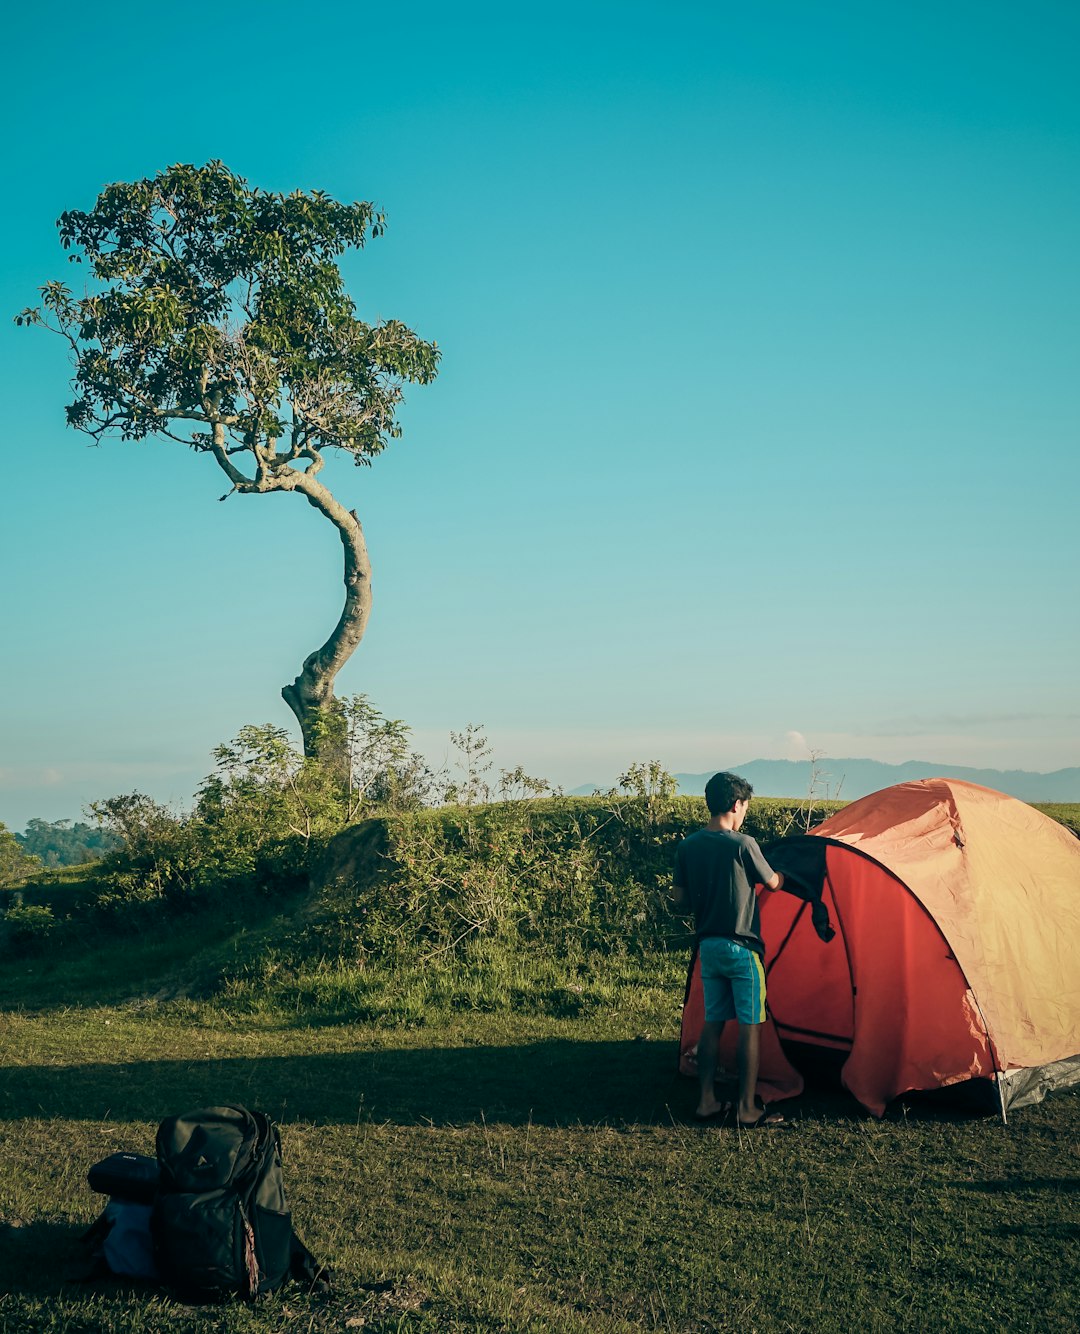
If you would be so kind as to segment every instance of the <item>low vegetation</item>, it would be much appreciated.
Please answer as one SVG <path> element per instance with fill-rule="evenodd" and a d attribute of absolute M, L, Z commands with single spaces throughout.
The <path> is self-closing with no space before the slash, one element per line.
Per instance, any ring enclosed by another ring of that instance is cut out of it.
<path fill-rule="evenodd" d="M 700 798 L 677 798 L 659 766 L 635 766 L 618 792 L 583 800 L 551 796 L 521 773 L 505 775 L 501 802 L 485 779 L 483 741 L 472 728 L 449 806 L 421 802 L 406 752 L 395 750 L 396 780 L 367 770 L 363 790 L 328 787 L 259 728 L 222 750 L 193 812 L 181 817 L 136 794 L 98 806 L 125 847 L 94 865 L 42 870 L 9 894 L 0 977 L 0 1153 L 0 1331 L 409 1331 L 462 1330 L 563 1331 L 718 1330 L 1073 1329 L 1080 1097 L 1069 1093 L 1011 1115 L 1008 1127 L 959 1107 L 913 1099 L 870 1121 L 825 1072 L 811 1072 L 807 1093 L 789 1108 L 790 1130 L 752 1133 L 692 1124 L 693 1089 L 675 1073 L 675 1045 L 689 943 L 685 924 L 669 912 L 665 895 L 673 843 L 705 816 Z M 337 1273 L 331 1293 L 287 1289 L 256 1304 L 187 1308 L 157 1291 L 110 1281 L 79 1286 L 64 1277 L 79 1260 L 79 1237 L 103 1203 L 85 1184 L 88 1165 L 116 1149 L 152 1152 L 156 1123 L 169 1113 L 228 1100 L 263 1108 L 282 1123 L 290 1198 L 300 1232 Z M 765 844 L 821 816 L 821 804 L 755 800 L 748 826 Z M 346 796 L 355 822 L 340 830 Z"/>
<path fill-rule="evenodd" d="M 1037 803 L 1036 808 L 1053 818 L 1080 837 L 1080 803 Z"/>

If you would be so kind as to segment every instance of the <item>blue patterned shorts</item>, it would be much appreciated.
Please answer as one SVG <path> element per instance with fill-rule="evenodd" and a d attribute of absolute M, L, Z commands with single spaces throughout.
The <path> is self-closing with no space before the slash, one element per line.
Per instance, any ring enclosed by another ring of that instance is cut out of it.
<path fill-rule="evenodd" d="M 724 937 L 706 937 L 700 941 L 699 956 L 706 1022 L 719 1023 L 735 1018 L 743 1024 L 762 1024 L 765 1020 L 766 980 L 761 956 L 746 946 Z"/>

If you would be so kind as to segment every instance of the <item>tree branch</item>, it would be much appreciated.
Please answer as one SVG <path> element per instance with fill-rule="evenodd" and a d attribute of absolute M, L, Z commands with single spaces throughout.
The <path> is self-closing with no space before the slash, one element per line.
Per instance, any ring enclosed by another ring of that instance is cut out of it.
<path fill-rule="evenodd" d="M 233 490 L 243 491 L 252 488 L 254 483 L 236 468 L 229 458 L 225 446 L 224 426 L 219 422 L 214 424 L 211 450 L 219 466 L 233 484 Z"/>

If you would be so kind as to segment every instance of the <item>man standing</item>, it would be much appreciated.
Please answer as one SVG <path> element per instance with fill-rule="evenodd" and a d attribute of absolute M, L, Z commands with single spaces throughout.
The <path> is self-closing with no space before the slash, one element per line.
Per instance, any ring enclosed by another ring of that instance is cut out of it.
<path fill-rule="evenodd" d="M 677 909 L 693 912 L 704 999 L 705 1021 L 698 1047 L 699 1101 L 695 1117 L 703 1121 L 718 1119 L 727 1108 L 716 1099 L 714 1087 L 718 1041 L 724 1022 L 733 1018 L 739 1022 L 737 1124 L 745 1129 L 786 1126 L 783 1116 L 770 1113 L 756 1096 L 761 1026 L 765 1020 L 765 989 L 764 955 L 755 885 L 778 890 L 783 884 L 783 875 L 769 867 L 754 837 L 740 833 L 753 787 L 740 776 L 725 772 L 714 775 L 706 785 L 705 798 L 711 819 L 706 826 L 681 842 L 676 853 L 672 901 Z"/>

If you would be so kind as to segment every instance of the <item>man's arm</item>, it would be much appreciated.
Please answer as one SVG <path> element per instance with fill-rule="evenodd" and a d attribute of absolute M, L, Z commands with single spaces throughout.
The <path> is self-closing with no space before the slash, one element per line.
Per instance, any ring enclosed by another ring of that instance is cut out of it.
<path fill-rule="evenodd" d="M 682 846 L 680 843 L 675 855 L 672 885 L 669 900 L 674 910 L 678 912 L 688 912 L 690 908 L 689 892 L 687 887 Z"/>
<path fill-rule="evenodd" d="M 774 871 L 765 859 L 756 840 L 747 834 L 745 846 L 750 856 L 754 874 L 758 883 L 762 884 L 765 889 L 774 890 L 782 888 L 784 881 L 783 873 Z"/>

